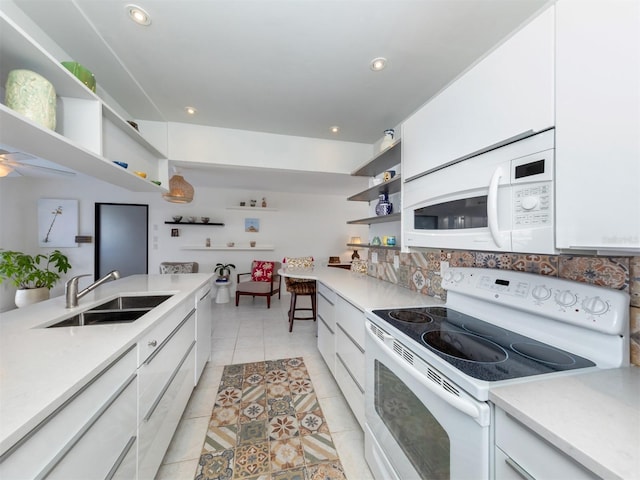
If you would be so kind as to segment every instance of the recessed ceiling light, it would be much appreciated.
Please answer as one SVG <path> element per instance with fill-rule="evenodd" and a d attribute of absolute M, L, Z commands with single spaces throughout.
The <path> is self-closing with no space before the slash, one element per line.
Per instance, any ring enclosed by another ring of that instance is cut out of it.
<path fill-rule="evenodd" d="M 381 57 L 377 57 L 372 60 L 370 64 L 370 68 L 374 71 L 380 71 L 384 69 L 387 61 L 386 58 Z"/>
<path fill-rule="evenodd" d="M 193 108 L 195 107 L 188 106 L 186 108 L 185 106 L 185 111 L 190 115 L 195 115 L 197 113 L 197 109 Z"/>
<path fill-rule="evenodd" d="M 330 131 L 335 134 L 336 133 L 338 133 L 340 129 L 338 126 L 332 126 L 331 128 L 330 126 Z"/>
<path fill-rule="evenodd" d="M 131 19 L 135 22 L 140 25 L 147 26 L 151 24 L 151 20 L 149 14 L 145 10 L 138 6 L 133 4 L 129 4 L 125 6 Z"/>

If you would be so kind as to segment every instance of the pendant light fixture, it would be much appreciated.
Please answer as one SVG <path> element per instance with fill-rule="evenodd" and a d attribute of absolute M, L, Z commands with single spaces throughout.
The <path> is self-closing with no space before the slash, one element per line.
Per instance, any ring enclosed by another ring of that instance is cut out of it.
<path fill-rule="evenodd" d="M 186 181 L 181 175 L 175 174 L 169 179 L 169 192 L 162 195 L 165 200 L 172 203 L 190 203 L 194 197 L 194 187 Z"/>

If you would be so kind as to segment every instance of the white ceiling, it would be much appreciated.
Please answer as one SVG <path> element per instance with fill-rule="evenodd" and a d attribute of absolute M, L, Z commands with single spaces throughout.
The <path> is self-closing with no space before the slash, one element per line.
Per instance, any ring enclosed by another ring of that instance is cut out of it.
<path fill-rule="evenodd" d="M 373 144 L 382 137 L 384 129 L 395 127 L 549 1 L 545 0 L 70 0 L 12 0 L 74 60 L 86 66 L 96 75 L 97 83 L 135 119 L 177 122 Z M 135 3 L 149 12 L 153 22 L 147 27 L 136 25 L 128 18 L 126 4 Z M 375 73 L 368 67 L 372 58 L 387 57 L 387 69 Z M 244 169 L 226 169 L 226 173 L 249 184 L 249 177 Z M 311 187 L 327 180 L 307 174 L 303 181 Z M 188 105 L 198 109 L 196 116 L 188 116 L 183 108 Z M 334 124 L 341 128 L 337 136 L 328 130 Z M 283 178 L 281 172 L 272 172 L 273 181 Z M 348 180 L 331 178 L 347 187 Z M 219 171 L 210 171 L 212 181 Z"/>
<path fill-rule="evenodd" d="M 13 0 L 28 15 L 74 59 L 93 71 L 100 86 L 135 118 L 190 123 L 291 135 L 371 143 L 381 138 L 384 130 L 397 125 L 540 8 L 547 0 L 130 0 Z M 146 28 L 135 24 L 127 16 L 126 4 L 137 3 L 151 15 L 152 24 Z M 380 73 L 369 70 L 370 60 L 380 56 L 388 58 L 388 67 Z M 198 108 L 198 115 L 189 118 L 183 109 L 188 105 Z M 328 131 L 333 124 L 342 127 L 337 137 Z"/>

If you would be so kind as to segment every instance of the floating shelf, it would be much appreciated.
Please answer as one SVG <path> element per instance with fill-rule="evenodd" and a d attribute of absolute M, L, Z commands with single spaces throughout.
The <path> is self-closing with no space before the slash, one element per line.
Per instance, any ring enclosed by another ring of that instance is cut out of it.
<path fill-rule="evenodd" d="M 347 220 L 347 224 L 361 224 L 368 225 L 382 223 L 392 222 L 401 220 L 401 213 L 393 213 L 393 214 L 371 217 L 348 221 Z"/>
<path fill-rule="evenodd" d="M 347 201 L 372 201 L 377 199 L 382 194 L 390 195 L 401 191 L 401 183 L 400 176 L 396 175 L 393 179 L 374 186 L 364 191 L 348 197 Z"/>
<path fill-rule="evenodd" d="M 182 225 L 197 226 L 195 225 L 202 226 L 222 226 L 226 225 L 224 223 L 212 222 L 205 223 L 201 222 L 180 222 L 166 221 L 163 223 L 171 225 Z"/>
<path fill-rule="evenodd" d="M 254 211 L 278 211 L 278 209 L 274 208 L 266 207 L 254 206 L 256 207 L 238 206 L 235 206 L 231 207 L 226 207 L 227 210 L 233 210 Z"/>
<path fill-rule="evenodd" d="M 351 244 L 349 243 L 346 245 L 352 248 L 369 248 L 384 249 L 395 250 L 399 250 L 402 248 L 399 246 L 376 245 L 370 244 Z"/>
<path fill-rule="evenodd" d="M 356 176 L 374 176 L 400 163 L 401 163 L 401 138 L 399 140 L 383 151 L 374 157 L 365 164 L 350 174 Z"/>
<path fill-rule="evenodd" d="M 225 245 L 212 245 L 211 247 L 207 247 L 191 245 L 186 245 L 181 247 L 181 250 L 186 250 L 219 251 L 223 250 L 234 251 L 271 251 L 275 249 L 275 247 L 271 245 L 256 246 L 256 247 L 245 246 L 237 247 L 239 246 L 229 247 Z"/>

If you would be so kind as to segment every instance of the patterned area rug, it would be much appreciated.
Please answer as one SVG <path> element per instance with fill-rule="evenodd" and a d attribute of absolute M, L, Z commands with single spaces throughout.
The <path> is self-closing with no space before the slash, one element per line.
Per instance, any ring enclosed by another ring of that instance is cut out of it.
<path fill-rule="evenodd" d="M 213 410 L 195 478 L 201 480 L 347 480 L 302 357 L 269 361 L 225 366 Z"/>

